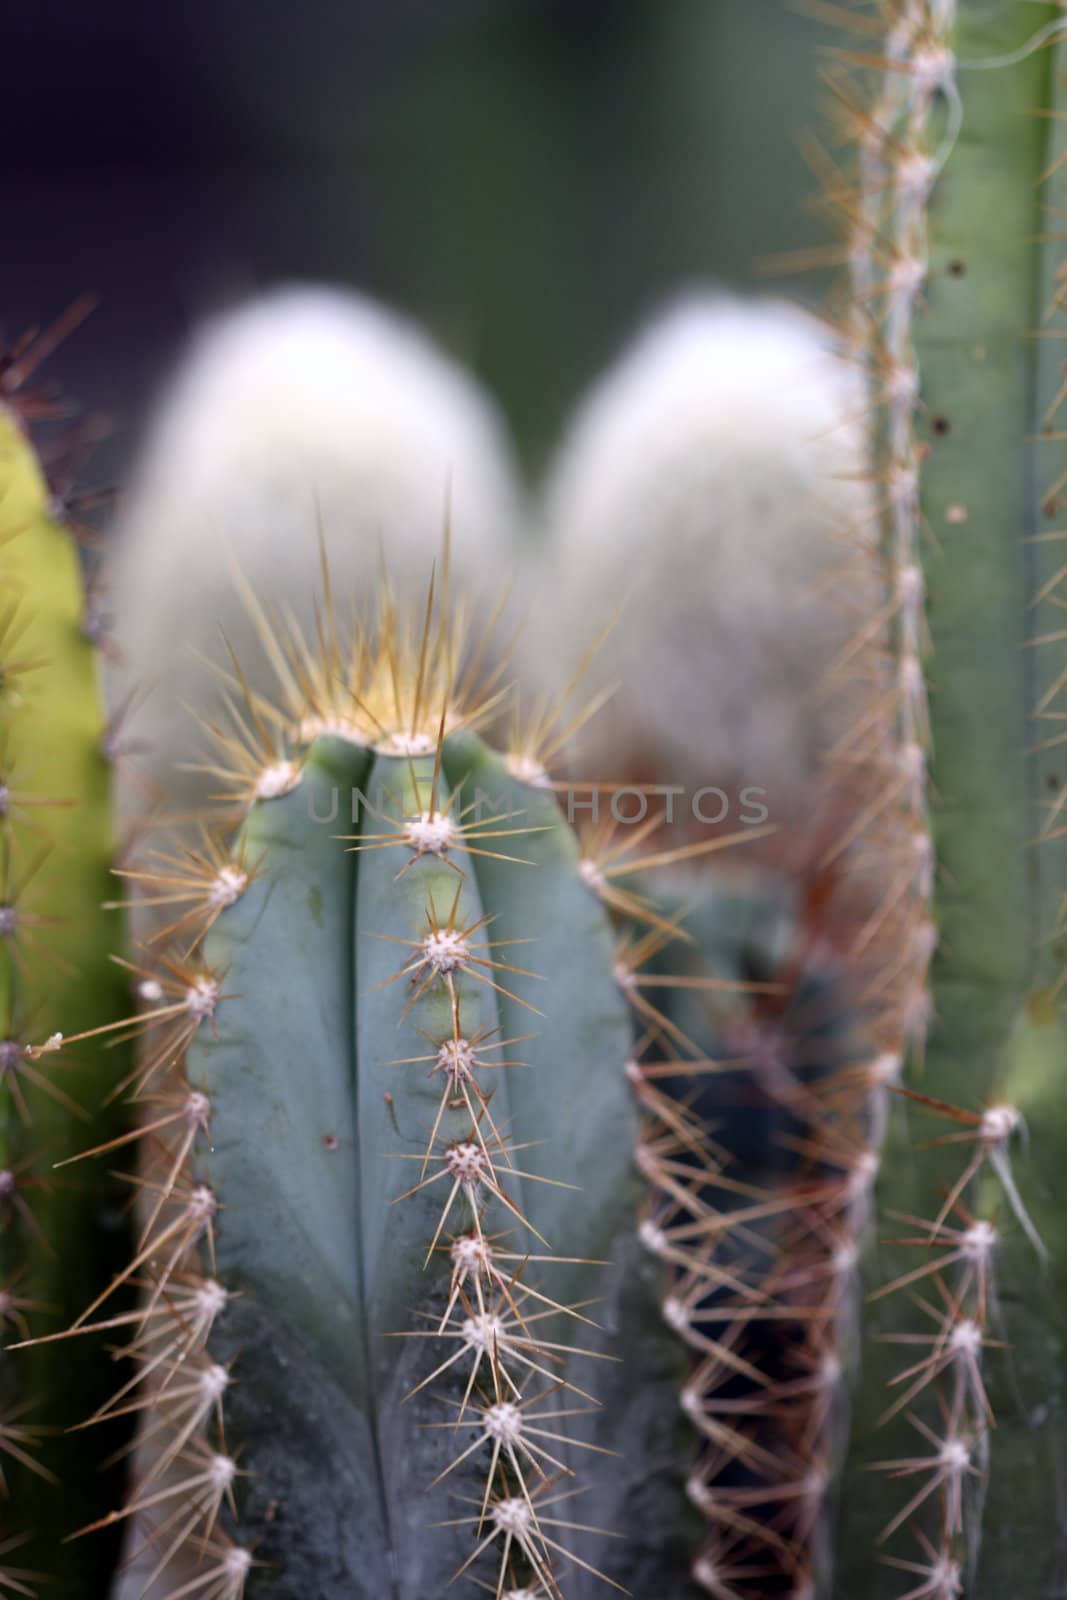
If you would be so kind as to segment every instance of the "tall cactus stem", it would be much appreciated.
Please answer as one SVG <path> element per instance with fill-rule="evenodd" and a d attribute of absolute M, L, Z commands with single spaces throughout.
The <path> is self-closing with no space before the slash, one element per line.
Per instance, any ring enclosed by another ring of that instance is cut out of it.
<path fill-rule="evenodd" d="M 1062 382 L 1056 350 L 1060 248 L 1042 220 L 1061 180 L 1062 17 L 1053 5 L 986 8 L 950 0 L 905 0 L 884 7 L 884 45 L 861 48 L 832 80 L 847 137 L 858 146 L 858 190 L 843 176 L 830 187 L 849 228 L 853 302 L 848 326 L 871 392 L 870 471 L 882 494 L 878 526 L 858 533 L 876 541 L 884 564 L 891 686 L 879 724 L 863 732 L 851 751 L 882 798 L 863 818 L 862 849 L 894 863 L 864 954 L 879 978 L 879 1046 L 894 1062 L 910 1058 L 909 1090 L 888 1130 L 876 1200 L 880 1242 L 869 1263 L 861 1368 L 847 1471 L 874 1469 L 870 1494 L 842 1493 L 832 1594 L 967 1596 L 1043 1593 L 1057 1565 L 1054 1540 L 1027 1540 L 1031 1519 L 1055 1516 L 1046 1489 L 1062 1435 L 1061 1233 L 1046 1204 L 1059 1120 L 1056 1079 L 1065 1047 L 1059 1003 L 1064 959 L 1057 924 L 1065 880 L 1056 819 L 1064 791 L 1055 726 L 1064 680 L 1061 611 L 1063 575 L 1047 525 L 1057 518 L 1060 471 L 1051 465 Z M 1043 1126 L 1024 1158 L 1021 1132 Z M 1033 1554 L 1034 1570 L 1021 1573 L 1020 1543 Z M 1014 1297 L 1030 1281 L 1025 1317 Z"/>

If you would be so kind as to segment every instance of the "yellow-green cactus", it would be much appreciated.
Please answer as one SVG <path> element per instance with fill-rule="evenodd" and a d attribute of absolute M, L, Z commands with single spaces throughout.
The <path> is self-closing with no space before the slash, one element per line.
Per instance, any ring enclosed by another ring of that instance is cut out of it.
<path fill-rule="evenodd" d="M 55 1170 L 88 1142 L 104 1142 L 122 1128 L 123 1111 L 97 1113 L 123 1074 L 123 1055 L 89 1039 L 63 1059 L 41 1038 L 112 1021 L 125 1008 L 123 974 L 110 957 L 121 948 L 121 918 L 103 906 L 113 892 L 109 740 L 77 543 L 54 512 L 51 491 L 27 435 L 23 417 L 35 410 L 22 388 L 38 353 L 30 343 L 0 371 L 0 1028 L 0 1304 L 7 1344 L 26 1332 L 60 1328 L 113 1271 L 122 1251 L 124 1228 L 113 1181 L 102 1166 L 85 1163 Z M 10 1493 L 1 1513 L 4 1536 L 27 1540 L 10 1559 L 28 1570 L 43 1564 L 71 1596 L 97 1595 L 115 1549 L 111 1540 L 88 1554 L 62 1548 L 61 1540 L 106 1503 L 108 1473 L 100 1473 L 101 1440 L 63 1433 L 107 1397 L 111 1375 L 97 1353 L 48 1345 L 0 1356 L 3 1415 L 0 1449 Z M 125 1436 L 122 1422 L 106 1431 L 110 1450 Z"/>

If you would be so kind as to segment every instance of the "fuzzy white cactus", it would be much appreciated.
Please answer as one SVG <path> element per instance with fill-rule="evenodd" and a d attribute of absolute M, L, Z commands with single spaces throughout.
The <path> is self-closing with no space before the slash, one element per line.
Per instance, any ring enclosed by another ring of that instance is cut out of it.
<path fill-rule="evenodd" d="M 589 672 L 589 687 L 621 684 L 610 707 L 591 723 L 586 745 L 590 763 L 607 777 L 638 770 L 664 783 L 764 786 L 773 802 L 792 803 L 809 782 L 816 760 L 855 719 L 825 682 L 828 670 L 870 610 L 870 575 L 854 533 L 874 520 L 862 449 L 863 400 L 856 374 L 836 354 L 816 319 L 783 304 L 706 296 L 684 299 L 652 325 L 595 386 L 577 412 L 556 458 L 543 501 L 551 549 L 536 636 L 537 655 L 563 674 L 572 669 L 598 630 L 618 618 Z"/>
<path fill-rule="evenodd" d="M 178 763 L 199 759 L 203 743 L 186 704 L 210 713 L 220 686 L 202 657 L 221 658 L 220 626 L 258 687 L 269 687 L 269 673 L 256 680 L 253 630 L 231 577 L 233 561 L 247 574 L 260 597 L 274 605 L 290 604 L 308 625 L 304 598 L 314 588 L 319 527 L 323 531 L 339 593 L 356 602 L 370 595 L 383 550 L 398 587 L 424 590 L 432 561 L 439 552 L 448 507 L 456 587 L 464 597 L 491 597 L 508 577 L 523 511 L 512 449 L 496 407 L 478 385 L 414 327 L 367 301 L 324 288 L 280 290 L 205 325 L 154 420 L 117 529 L 112 578 L 117 641 L 124 663 L 113 683 L 118 701 L 134 689 L 145 698 L 132 715 L 132 733 L 148 746 L 147 769 L 181 806 L 201 799 L 211 782 L 175 769 Z"/>

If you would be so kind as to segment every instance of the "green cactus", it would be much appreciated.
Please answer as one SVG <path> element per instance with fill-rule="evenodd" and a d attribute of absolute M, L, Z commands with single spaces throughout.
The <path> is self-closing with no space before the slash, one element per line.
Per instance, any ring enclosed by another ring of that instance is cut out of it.
<path fill-rule="evenodd" d="M 863 14 L 860 51 L 834 85 L 848 135 L 860 144 L 858 188 L 834 191 L 848 215 L 853 302 L 850 331 L 872 387 L 871 474 L 883 492 L 879 534 L 892 636 L 884 713 L 851 748 L 872 787 L 859 848 L 892 864 L 865 953 L 878 993 L 875 1033 L 890 1062 L 909 1057 L 910 1098 L 891 1121 L 875 1201 L 880 1240 L 867 1265 L 861 1376 L 841 1494 L 833 1596 L 1035 1596 L 1056 1592 L 1064 1567 L 1059 1466 L 1064 1446 L 1065 1258 L 1056 1193 L 1064 1150 L 1063 905 L 1064 887 L 1062 737 L 1064 666 L 1062 531 L 1062 267 L 1064 23 L 1059 5 L 985 7 L 960 0 L 886 5 L 884 37 Z"/>
<path fill-rule="evenodd" d="M 693 1597 L 703 1522 L 683 1490 L 696 1442 L 681 1406 L 687 1351 L 661 1317 L 665 1267 L 644 1249 L 628 997 L 634 983 L 538 759 L 544 739 L 514 758 L 494 756 L 476 733 L 500 698 L 462 670 L 457 632 L 430 607 L 424 632 L 406 632 L 386 596 L 377 637 L 361 630 L 350 650 L 325 609 L 316 650 L 263 612 L 284 709 L 248 694 L 233 735 L 214 729 L 240 822 L 201 875 L 198 926 L 145 990 L 146 1047 L 137 1084 L 156 1126 L 143 1179 L 149 1204 L 138 1248 L 114 1286 L 152 1272 L 141 1306 L 139 1406 L 147 1416 L 139 1477 L 117 1520 L 131 1522 L 129 1593 L 321 1598 L 441 1593 L 460 1574 L 498 1594 L 582 1597 L 615 1589 Z M 78 1329 L 107 1325 L 104 1297 L 83 1311 Z"/>
<path fill-rule="evenodd" d="M 109 958 L 120 946 L 121 918 L 102 907 L 112 889 L 109 737 L 99 687 L 95 643 L 75 540 L 63 524 L 23 423 L 51 406 L 26 390 L 27 380 L 59 336 L 83 311 L 79 306 L 52 334 L 25 344 L 0 368 L 0 593 L 3 658 L 0 664 L 0 891 L 2 1039 L 2 1317 L 6 1341 L 64 1325 L 115 1271 L 125 1243 L 116 1186 L 101 1163 L 52 1170 L 89 1142 L 108 1142 L 126 1123 L 124 1110 L 96 1112 L 122 1077 L 123 1056 L 89 1039 L 67 1058 L 34 1043 L 47 1031 L 77 1024 L 90 1029 L 113 1020 L 125 1007 L 123 974 Z M 20 1581 L 16 1569 L 46 1568 L 70 1596 L 98 1595 L 116 1556 L 115 1540 L 102 1540 L 88 1553 L 62 1547 L 63 1537 L 100 1514 L 114 1495 L 119 1472 L 99 1465 L 128 1435 L 124 1418 L 91 1436 L 64 1433 L 111 1393 L 113 1375 L 97 1354 L 48 1343 L 29 1351 L 4 1354 L 0 1448 L 9 1494 L 3 1512 L 3 1536 L 12 1538 L 12 1588 Z"/>

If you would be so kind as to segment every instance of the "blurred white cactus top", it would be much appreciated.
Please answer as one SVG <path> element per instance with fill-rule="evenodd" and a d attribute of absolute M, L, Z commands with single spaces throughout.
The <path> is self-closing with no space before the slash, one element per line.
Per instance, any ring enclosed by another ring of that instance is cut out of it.
<path fill-rule="evenodd" d="M 266 602 L 290 605 L 306 625 L 316 581 L 318 529 L 322 528 L 339 593 L 357 602 L 371 595 L 383 552 L 399 588 L 425 587 L 449 517 L 456 588 L 487 597 L 510 564 L 523 513 L 511 441 L 497 408 L 476 382 L 416 328 L 367 300 L 323 288 L 283 290 L 205 324 L 153 422 L 120 519 L 112 576 L 117 642 L 125 661 L 117 683 L 146 692 L 133 716 L 134 731 L 149 743 L 148 768 L 181 803 L 210 792 L 210 782 L 173 771 L 176 763 L 198 758 L 202 743 L 185 704 L 211 709 L 221 686 L 200 656 L 222 659 L 220 628 L 254 676 L 258 652 L 231 574 L 235 562 Z"/>
<path fill-rule="evenodd" d="M 260 650 L 233 579 L 234 562 L 268 604 L 292 606 L 305 624 L 316 577 L 318 528 L 324 532 L 337 592 L 345 606 L 369 595 L 383 553 L 400 590 L 423 592 L 450 512 L 455 588 L 466 599 L 495 597 L 519 569 L 519 606 L 532 612 L 519 663 L 525 689 L 545 695 L 561 689 L 606 623 L 618 619 L 585 678 L 588 694 L 616 681 L 620 691 L 586 733 L 581 762 L 607 778 L 640 775 L 671 783 L 765 786 L 778 801 L 798 799 L 820 755 L 854 716 L 824 683 L 827 668 L 871 608 L 868 572 L 842 575 L 845 562 L 863 561 L 856 525 L 874 524 L 862 453 L 862 399 L 858 381 L 815 319 L 785 305 L 708 296 L 683 300 L 649 328 L 591 391 L 566 433 L 540 498 L 540 546 L 523 538 L 527 514 L 510 438 L 494 402 L 414 327 L 365 300 L 321 288 L 277 292 L 205 325 L 155 419 L 118 530 L 113 574 L 117 640 L 125 661 L 116 683 L 146 692 L 132 719 L 150 750 L 147 766 L 181 808 L 211 792 L 211 780 L 175 769 L 199 758 L 203 740 L 185 706 L 217 707 L 222 685 L 202 658 L 222 659 L 221 631 L 254 677 Z M 865 664 L 850 660 L 847 681 L 861 683 Z"/>
<path fill-rule="evenodd" d="M 764 785 L 778 800 L 793 801 L 827 748 L 851 720 L 824 680 L 835 656 L 854 635 L 870 576 L 859 566 L 850 579 L 843 566 L 857 561 L 855 529 L 866 522 L 874 533 L 870 486 L 864 479 L 862 386 L 815 318 L 783 304 L 707 296 L 684 299 L 649 327 L 591 390 L 562 441 L 543 501 L 551 552 L 545 580 L 553 593 L 540 608 L 539 651 L 564 674 L 598 630 L 618 617 L 590 672 L 591 686 L 619 683 L 612 705 L 589 726 L 589 759 L 605 777 L 636 770 L 665 783 Z"/>

